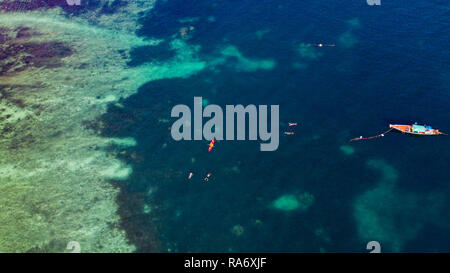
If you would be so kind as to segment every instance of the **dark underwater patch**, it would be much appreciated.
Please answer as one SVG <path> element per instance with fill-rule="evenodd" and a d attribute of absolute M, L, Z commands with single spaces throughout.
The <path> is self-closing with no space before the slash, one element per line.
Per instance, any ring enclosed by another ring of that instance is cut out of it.
<path fill-rule="evenodd" d="M 72 51 L 70 47 L 64 43 L 55 41 L 38 43 L 34 42 L 29 42 L 25 39 L 35 34 L 26 28 L 18 28 L 16 38 L 9 38 L 7 29 L 0 29 L 0 39 L 4 49 L 0 53 L 0 76 L 13 74 L 27 69 L 31 67 L 38 67 L 55 68 L 62 65 L 60 59 L 71 55 Z"/>
<path fill-rule="evenodd" d="M 107 2 L 103 4 L 103 5 L 100 11 L 98 12 L 105 14 L 110 14 L 115 13 L 118 9 L 127 5 L 129 1 L 125 0 L 115 0 L 111 3 Z"/>
<path fill-rule="evenodd" d="M 130 53 L 131 60 L 129 61 L 128 65 L 133 66 L 138 66 L 145 63 L 149 62 L 160 61 L 165 61 L 175 56 L 175 51 L 171 49 L 168 42 L 162 42 L 155 46 L 144 46 L 132 49 Z"/>

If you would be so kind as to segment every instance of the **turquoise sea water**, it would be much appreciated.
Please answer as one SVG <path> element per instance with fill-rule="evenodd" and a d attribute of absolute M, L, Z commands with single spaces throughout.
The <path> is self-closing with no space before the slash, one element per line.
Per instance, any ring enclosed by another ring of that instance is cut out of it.
<path fill-rule="evenodd" d="M 449 134 L 450 78 L 450 6 L 448 1 L 381 1 L 381 6 L 368 6 L 366 1 L 228 0 L 205 1 L 157 0 L 154 7 L 143 1 L 82 1 L 82 6 L 68 6 L 65 0 L 29 2 L 3 1 L 0 6 L 0 41 L 5 49 L 0 54 L 2 152 L 0 171 L 1 185 L 0 203 L 9 213 L 0 213 L 1 230 L 0 251 L 62 251 L 69 240 L 80 241 L 82 251 L 128 251 L 149 252 L 367 252 L 368 241 L 379 241 L 382 252 L 450 252 L 449 181 L 450 144 L 448 136 L 416 137 L 393 133 L 374 140 L 349 142 L 353 137 L 377 135 L 387 130 L 390 124 L 427 124 Z M 260 141 L 217 141 L 213 152 L 207 153 L 208 141 L 174 141 L 171 136 L 171 109 L 178 104 L 193 106 L 194 96 L 202 96 L 204 105 L 280 105 L 280 146 L 275 152 L 260 152 Z M 288 122 L 297 122 L 297 127 L 289 127 Z M 203 179 L 209 172 L 212 176 L 207 182 Z"/>
<path fill-rule="evenodd" d="M 378 240 L 384 251 L 449 251 L 449 176 L 448 168 L 450 145 L 447 137 L 412 137 L 391 133 L 382 139 L 349 143 L 351 137 L 376 135 L 388 129 L 389 123 L 408 124 L 415 122 L 428 124 L 449 132 L 450 78 L 448 44 L 450 40 L 449 4 L 444 1 L 383 1 L 381 6 L 369 6 L 363 1 L 245 1 L 158 1 L 153 11 L 142 18 L 144 25 L 139 35 L 167 39 L 192 26 L 185 38 L 186 43 L 199 46 L 198 54 L 204 59 L 221 57 L 232 48 L 233 54 L 219 64 L 192 77 L 154 81 L 142 86 L 137 94 L 121 102 L 124 108 L 111 106 L 102 119 L 108 126 L 102 134 L 106 136 L 134 137 L 139 144 L 122 157 L 134 170 L 127 182 L 117 182 L 122 191 L 120 198 L 123 226 L 140 251 L 152 251 L 154 238 L 160 238 L 163 251 L 200 252 L 256 251 L 279 252 L 365 252 L 367 241 Z M 219 141 L 211 154 L 206 152 L 207 141 L 173 141 L 170 135 L 170 109 L 177 104 L 192 105 L 194 96 L 201 96 L 214 104 L 253 104 L 280 105 L 280 146 L 277 151 L 262 153 L 255 141 Z M 169 45 L 163 42 L 151 51 L 136 48 L 130 65 L 167 59 L 172 55 Z M 294 136 L 282 135 L 290 121 L 298 122 Z M 213 175 L 207 184 L 202 179 L 210 171 Z M 194 171 L 194 179 L 187 181 L 189 171 Z M 260 60 L 274 62 L 266 68 Z M 335 46 L 315 47 L 316 42 Z M 301 197 L 305 193 L 313 199 L 308 201 Z M 242 57 L 253 64 L 242 62 Z"/>

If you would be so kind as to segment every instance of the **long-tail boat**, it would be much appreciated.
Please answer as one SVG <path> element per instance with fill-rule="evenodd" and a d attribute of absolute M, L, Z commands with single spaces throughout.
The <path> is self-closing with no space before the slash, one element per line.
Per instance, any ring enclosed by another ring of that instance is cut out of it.
<path fill-rule="evenodd" d="M 401 132 L 402 133 L 416 135 L 438 135 L 445 134 L 436 129 L 433 129 L 431 126 L 414 124 L 412 125 L 404 125 L 390 124 L 390 128 Z"/>
<path fill-rule="evenodd" d="M 446 135 L 446 134 L 436 129 L 434 129 L 430 126 L 424 125 L 419 125 L 416 123 L 412 125 L 405 125 L 391 124 L 389 125 L 390 129 L 385 132 L 381 134 L 369 137 L 364 137 L 362 136 L 351 139 L 350 141 L 365 140 L 378 138 L 383 137 L 388 133 L 394 130 L 405 134 L 416 135 L 430 136 L 435 135 L 433 136 L 440 135 Z"/>

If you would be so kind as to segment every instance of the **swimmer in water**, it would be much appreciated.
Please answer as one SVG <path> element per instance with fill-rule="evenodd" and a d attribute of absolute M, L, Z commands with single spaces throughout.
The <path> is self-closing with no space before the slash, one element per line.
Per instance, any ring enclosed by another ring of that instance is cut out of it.
<path fill-rule="evenodd" d="M 325 46 L 329 47 L 333 47 L 336 45 L 334 44 L 325 44 L 319 43 L 314 45 L 317 47 L 325 47 Z"/>
<path fill-rule="evenodd" d="M 284 132 L 285 135 L 294 135 L 294 132 Z"/>
<path fill-rule="evenodd" d="M 193 176 L 193 172 L 190 172 L 189 175 L 188 179 L 190 180 Z"/>
<path fill-rule="evenodd" d="M 289 122 L 288 125 L 291 126 L 297 126 L 297 123 L 295 123 Z"/>
<path fill-rule="evenodd" d="M 206 177 L 204 179 L 205 181 L 209 181 L 210 176 L 211 178 L 211 173 L 208 173 Z"/>

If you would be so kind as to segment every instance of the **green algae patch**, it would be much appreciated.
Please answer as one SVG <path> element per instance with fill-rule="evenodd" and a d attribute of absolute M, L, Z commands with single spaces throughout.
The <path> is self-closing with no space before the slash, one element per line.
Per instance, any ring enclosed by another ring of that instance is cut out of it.
<path fill-rule="evenodd" d="M 280 197 L 273 202 L 273 207 L 276 209 L 280 210 L 289 211 L 297 209 L 299 207 L 299 203 L 295 195 L 285 195 Z"/>
<path fill-rule="evenodd" d="M 398 178 L 399 175 L 397 170 L 392 166 L 388 164 L 383 160 L 377 159 L 372 159 L 367 161 L 367 166 L 371 168 L 375 169 L 381 172 L 382 176 L 381 177 L 381 181 L 384 182 L 395 182 Z"/>
<path fill-rule="evenodd" d="M 359 19 L 360 18 L 355 17 L 355 18 L 350 19 L 346 21 L 349 26 L 353 28 L 359 28 L 361 27 L 361 23 Z"/>
<path fill-rule="evenodd" d="M 105 166 L 105 168 L 99 172 L 99 175 L 108 179 L 121 180 L 126 180 L 132 172 L 132 169 L 129 167 L 120 162 L 118 162 L 114 164 L 109 166 Z"/>
<path fill-rule="evenodd" d="M 312 206 L 315 201 L 315 197 L 311 194 L 307 192 L 305 192 L 297 195 L 297 199 L 299 203 L 300 206 L 299 207 L 300 210 L 304 211 L 308 210 L 310 206 Z"/>
<path fill-rule="evenodd" d="M 298 52 L 301 57 L 305 59 L 315 60 L 321 57 L 323 54 L 317 51 L 317 49 L 313 46 L 311 44 L 301 43 L 298 48 Z"/>
<path fill-rule="evenodd" d="M 257 38 L 257 39 L 261 40 L 266 34 L 270 33 L 271 30 L 269 28 L 265 28 L 260 30 L 259 30 L 255 32 L 255 34 Z"/>
<path fill-rule="evenodd" d="M 250 72 L 258 70 L 272 70 L 276 65 L 276 61 L 268 59 L 267 60 L 263 59 L 251 59 L 246 57 L 239 51 L 237 47 L 230 45 L 224 48 L 221 52 L 222 55 L 227 58 L 235 58 L 237 61 L 236 69 L 241 71 L 245 71 Z"/>
<path fill-rule="evenodd" d="M 358 40 L 351 31 L 346 31 L 340 35 L 338 39 L 338 43 L 341 47 L 346 48 L 353 48 L 358 42 Z"/>
<path fill-rule="evenodd" d="M 355 150 L 352 146 L 347 145 L 343 145 L 338 148 L 342 151 L 340 152 L 342 152 L 346 155 L 350 155 L 354 154 Z"/>
<path fill-rule="evenodd" d="M 231 230 L 232 233 L 237 236 L 241 236 L 244 232 L 244 227 L 241 225 L 240 225 L 236 224 L 238 225 L 233 226 Z"/>
<path fill-rule="evenodd" d="M 143 211 L 144 214 L 148 214 L 151 213 L 151 208 L 148 204 L 144 204 Z"/>
<path fill-rule="evenodd" d="M 309 193 L 305 192 L 304 193 L 298 194 L 288 194 L 281 196 L 274 201 L 273 200 L 272 207 L 275 209 L 285 211 L 292 211 L 296 210 L 305 211 L 314 203 L 314 196 Z"/>
<path fill-rule="evenodd" d="M 137 145 L 137 143 L 135 139 L 131 137 L 128 137 L 124 138 L 110 138 L 109 141 L 113 144 L 124 148 L 133 147 Z"/>
<path fill-rule="evenodd" d="M 199 21 L 200 19 L 200 17 L 184 17 L 186 18 L 182 18 L 178 19 L 178 22 L 183 24 L 188 23 L 194 23 Z"/>

